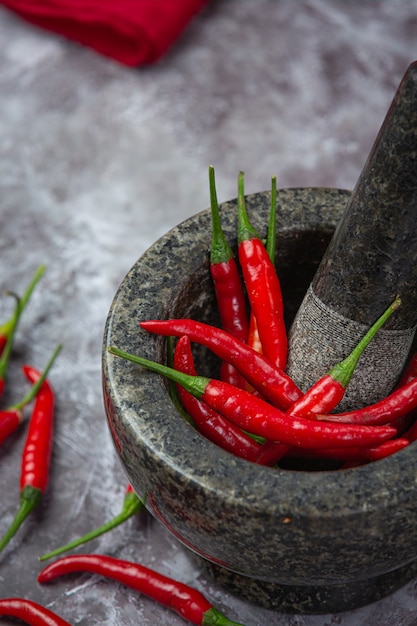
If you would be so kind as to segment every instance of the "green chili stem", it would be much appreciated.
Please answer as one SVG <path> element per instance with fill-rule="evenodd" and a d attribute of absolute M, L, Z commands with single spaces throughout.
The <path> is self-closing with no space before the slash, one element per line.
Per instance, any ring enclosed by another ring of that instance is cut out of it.
<path fill-rule="evenodd" d="M 255 229 L 250 222 L 248 216 L 246 209 L 244 189 L 244 173 L 240 171 L 238 178 L 238 243 L 250 239 L 260 239 L 260 237 Z"/>
<path fill-rule="evenodd" d="M 343 387 L 347 387 L 353 374 L 359 359 L 366 348 L 379 330 L 385 323 L 396 309 L 398 309 L 401 304 L 401 300 L 398 296 L 394 301 L 378 319 L 367 332 L 348 357 L 333 367 L 329 372 L 329 376 L 340 383 Z"/>
<path fill-rule="evenodd" d="M 107 349 L 110 353 L 127 360 L 140 365 L 148 369 L 168 378 L 181 385 L 195 397 L 201 399 L 210 380 L 211 379 L 201 376 L 193 376 L 183 373 L 159 363 L 128 353 L 113 346 L 112 346 Z"/>
<path fill-rule="evenodd" d="M 222 229 L 218 202 L 215 183 L 215 172 L 213 166 L 209 166 L 209 173 L 210 199 L 211 208 L 212 228 L 212 238 L 210 254 L 210 260 L 211 264 L 224 263 L 228 262 L 234 256 L 231 248 L 226 238 Z"/>
<path fill-rule="evenodd" d="M 40 562 L 59 555 L 67 551 L 71 550 L 92 540 L 104 534 L 120 525 L 139 512 L 144 506 L 143 502 L 139 498 L 134 492 L 128 492 L 125 496 L 122 511 L 113 518 L 101 526 L 68 543 L 45 554 L 39 557 Z"/>
<path fill-rule="evenodd" d="M 20 496 L 20 506 L 10 526 L 0 541 L 0 553 L 16 533 L 24 521 L 28 516 L 38 505 L 42 497 L 42 493 L 40 489 L 28 485 L 22 490 Z"/>
<path fill-rule="evenodd" d="M 227 618 L 226 616 L 213 606 L 203 614 L 202 626 L 244 626 L 242 623 L 238 623 Z"/>
<path fill-rule="evenodd" d="M 0 331 L 7 339 L 3 352 L 0 359 L 0 377 L 4 378 L 10 357 L 14 341 L 14 336 L 20 320 L 21 315 L 32 294 L 35 287 L 45 271 L 45 266 L 39 266 L 24 293 L 21 297 L 17 297 L 14 293 L 9 293 L 17 298 L 17 305 L 14 312 L 7 322 L 2 325 Z"/>
<path fill-rule="evenodd" d="M 58 355 L 62 348 L 62 344 L 59 344 L 55 349 L 50 358 L 46 366 L 38 380 L 34 383 L 29 391 L 20 401 L 9 408 L 9 410 L 19 410 L 28 404 L 34 399 L 47 376 L 50 370 Z"/>

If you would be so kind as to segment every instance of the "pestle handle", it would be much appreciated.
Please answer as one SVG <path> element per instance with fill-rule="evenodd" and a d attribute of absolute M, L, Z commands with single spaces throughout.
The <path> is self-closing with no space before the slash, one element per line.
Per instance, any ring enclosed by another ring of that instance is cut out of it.
<path fill-rule="evenodd" d="M 290 330 L 288 371 L 304 391 L 321 375 L 345 355 L 398 293 L 404 303 L 367 349 L 359 364 L 340 409 L 353 408 L 378 400 L 389 392 L 397 381 L 408 355 L 414 337 L 417 320 L 417 62 L 413 62 L 408 68 L 400 84 L 371 151 L 331 241 Z"/>

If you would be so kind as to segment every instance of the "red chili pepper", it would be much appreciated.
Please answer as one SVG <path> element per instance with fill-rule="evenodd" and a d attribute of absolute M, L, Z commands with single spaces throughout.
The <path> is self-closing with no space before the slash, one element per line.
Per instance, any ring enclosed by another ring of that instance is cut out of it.
<path fill-rule="evenodd" d="M 315 419 L 335 423 L 345 423 L 369 425 L 378 425 L 390 423 L 407 414 L 417 407 L 417 379 L 413 379 L 409 383 L 397 388 L 384 398 L 377 402 L 356 410 L 339 413 L 318 414 L 314 416 Z"/>
<path fill-rule="evenodd" d="M 101 526 L 70 542 L 43 555 L 38 560 L 43 561 L 59 555 L 67 551 L 71 550 L 92 540 L 110 531 L 123 523 L 143 509 L 144 504 L 135 493 L 131 485 L 129 483 L 126 489 L 122 511 L 119 514 Z"/>
<path fill-rule="evenodd" d="M 178 393 L 183 405 L 194 421 L 199 431 L 207 437 L 212 442 L 242 458 L 253 461 L 259 453 L 260 445 L 241 430 L 218 413 L 186 391 L 182 386 L 178 384 Z M 192 375 L 197 375 L 194 362 L 189 336 L 182 336 L 177 343 L 174 355 L 174 368 L 181 372 Z"/>
<path fill-rule="evenodd" d="M 356 368 L 357 364 L 365 349 L 392 314 L 402 303 L 398 297 L 375 322 L 357 345 L 347 357 L 333 367 L 326 375 L 322 377 L 308 389 L 306 393 L 287 410 L 288 416 L 309 417 L 315 414 L 326 414 L 337 406 L 343 397 Z M 279 444 L 269 441 L 264 444 L 257 460 L 260 464 L 273 465 L 285 454 L 285 449 Z"/>
<path fill-rule="evenodd" d="M 22 409 L 34 399 L 38 393 L 53 362 L 50 362 L 40 377 L 36 380 L 27 394 L 18 402 L 4 410 L 0 411 L 0 446 L 20 425 L 24 419 Z M 23 369 L 29 366 L 24 366 Z"/>
<path fill-rule="evenodd" d="M 258 353 L 250 347 L 223 330 L 210 325 L 187 318 L 188 319 L 150 320 L 140 322 L 141 328 L 150 332 L 167 336 L 173 335 L 178 337 L 188 335 L 191 341 L 201 344 L 213 351 L 220 359 L 232 363 L 245 379 L 250 384 L 272 403 L 280 408 L 287 409 L 303 395 L 301 391 L 289 375 L 274 365 L 264 356 Z"/>
<path fill-rule="evenodd" d="M 0 410 L 0 445 L 2 445 L 7 438 L 15 431 L 18 429 L 23 420 L 23 414 L 21 410 L 12 409 Z"/>
<path fill-rule="evenodd" d="M 389 440 L 375 446 L 355 446 L 339 448 L 335 448 L 331 447 L 313 450 L 301 450 L 295 449 L 288 452 L 288 457 L 293 456 L 314 459 L 329 459 L 343 461 L 350 461 L 367 462 L 379 460 L 389 456 L 408 446 L 410 442 L 405 437 Z"/>
<path fill-rule="evenodd" d="M 247 338 L 248 328 L 248 317 L 243 286 L 233 252 L 222 230 L 215 186 L 214 168 L 210 166 L 209 173 L 212 226 L 212 238 L 210 254 L 210 270 L 213 280 L 219 313 L 223 329 L 244 342 Z"/>
<path fill-rule="evenodd" d="M 18 530 L 25 519 L 38 505 L 47 486 L 52 443 L 54 403 L 54 395 L 46 376 L 61 348 L 60 344 L 54 352 L 42 374 L 34 368 L 29 366 L 24 366 L 24 373 L 31 382 L 36 384 L 42 378 L 42 383 L 37 394 L 30 421 L 26 440 L 23 450 L 21 462 L 20 489 L 20 506 L 14 519 L 0 542 L 0 552 L 5 547 Z"/>
<path fill-rule="evenodd" d="M 38 583 L 46 583 L 66 574 L 81 572 L 89 572 L 109 578 L 125 585 L 147 596 L 177 613 L 183 618 L 196 625 L 217 626 L 242 626 L 230 620 L 214 607 L 199 591 L 139 564 L 103 555 L 90 555 L 89 554 L 63 557 L 49 565 L 38 574 Z"/>
<path fill-rule="evenodd" d="M 273 263 L 275 262 L 276 240 L 276 177 L 274 176 L 271 181 L 271 199 L 268 226 L 266 249 L 270 258 Z M 250 346 L 258 352 L 262 354 L 263 352 L 262 345 L 259 334 L 257 322 L 253 311 L 251 311 L 247 343 Z"/>
<path fill-rule="evenodd" d="M 265 247 L 256 231 L 250 223 L 246 211 L 243 185 L 244 175 L 240 172 L 238 186 L 238 256 L 252 312 L 256 320 L 263 353 L 271 362 L 281 369 L 285 369 L 287 358 L 287 335 L 284 318 L 284 309 L 281 288 L 277 273 Z"/>
<path fill-rule="evenodd" d="M 300 446 L 305 448 L 330 447 L 339 447 L 347 445 L 375 445 L 396 435 L 396 430 L 387 426 L 375 427 L 344 424 L 331 424 L 298 417 L 292 417 L 249 392 L 232 386 L 225 382 L 198 376 L 191 376 L 155 362 L 125 352 L 114 347 L 110 347 L 108 352 L 143 366 L 168 378 L 181 385 L 189 392 L 199 399 L 205 402 L 215 410 L 244 430 L 259 436 L 293 446 Z"/>
<path fill-rule="evenodd" d="M 15 597 L 11 598 L 0 599 L 0 615 L 14 617 L 32 626 L 71 626 L 71 624 L 48 609 L 39 604 L 24 598 Z"/>
<path fill-rule="evenodd" d="M 40 266 L 35 273 L 31 281 L 25 291 L 21 298 L 12 293 L 10 295 L 16 296 L 16 306 L 11 318 L 0 327 L 0 395 L 2 394 L 4 389 L 6 376 L 10 359 L 14 342 L 15 333 L 19 323 L 21 315 L 26 306 L 35 287 L 45 270 L 44 266 Z"/>
<path fill-rule="evenodd" d="M 209 175 L 212 227 L 212 239 L 210 253 L 210 272 L 212 277 L 221 324 L 224 330 L 244 342 L 246 341 L 248 333 L 248 318 L 245 295 L 242 281 L 232 249 L 227 240 L 222 229 L 216 190 L 214 168 L 210 165 Z M 244 387 L 246 382 L 230 363 L 224 363 L 221 368 L 221 377 L 229 383 Z"/>

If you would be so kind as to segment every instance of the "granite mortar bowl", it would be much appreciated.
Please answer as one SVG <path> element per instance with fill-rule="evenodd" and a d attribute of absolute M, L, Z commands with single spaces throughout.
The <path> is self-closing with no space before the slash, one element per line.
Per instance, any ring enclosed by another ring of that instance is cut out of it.
<path fill-rule="evenodd" d="M 117 291 L 107 319 L 103 347 L 103 392 L 109 427 L 118 453 L 129 480 L 149 511 L 188 549 L 204 570 L 219 584 L 249 601 L 267 608 L 294 613 L 324 613 L 349 610 L 376 600 L 399 588 L 417 574 L 417 474 L 414 445 L 386 459 L 357 468 L 338 471 L 264 468 L 241 460 L 210 442 L 194 430 L 173 406 L 166 379 L 107 352 L 109 345 L 161 362 L 166 362 L 166 340 L 139 329 L 139 320 L 189 317 L 218 324 L 208 262 L 211 233 L 210 210 L 205 210 L 178 225 L 155 243 L 131 268 Z M 287 322 L 291 323 L 349 197 L 349 191 L 317 188 L 279 190 L 277 201 L 277 264 L 286 304 Z M 247 196 L 247 210 L 257 230 L 265 236 L 270 197 L 269 191 Z M 236 240 L 236 201 L 221 204 L 222 225 L 230 242 Z M 197 368 L 201 374 L 216 375 L 218 364 L 206 350 L 196 349 Z"/>

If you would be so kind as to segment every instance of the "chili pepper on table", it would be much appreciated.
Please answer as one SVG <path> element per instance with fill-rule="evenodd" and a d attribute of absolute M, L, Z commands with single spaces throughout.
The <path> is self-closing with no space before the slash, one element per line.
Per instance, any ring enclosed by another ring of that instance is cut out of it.
<path fill-rule="evenodd" d="M 16 618 L 32 626 L 71 626 L 68 622 L 42 605 L 24 598 L 15 597 L 0 599 L 0 616 L 8 616 Z"/>
<path fill-rule="evenodd" d="M 183 319 L 155 320 L 148 320 L 140 322 L 140 327 L 149 332 L 169 336 L 179 336 L 188 335 L 191 341 L 198 343 L 213 351 L 219 358 L 232 364 L 240 372 L 247 382 L 251 385 L 273 404 L 282 409 L 287 409 L 303 395 L 301 391 L 289 375 L 269 361 L 266 357 L 222 329 L 188 318 Z"/>
<path fill-rule="evenodd" d="M 358 362 L 366 348 L 381 328 L 401 304 L 400 298 L 396 298 L 393 302 L 368 330 L 356 346 L 347 357 L 333 367 L 327 374 L 323 376 L 307 390 L 303 397 L 296 401 L 287 411 L 288 416 L 312 417 L 316 414 L 326 414 L 337 406 L 344 396 L 349 383 L 354 373 Z M 256 462 L 263 464 L 274 465 L 285 453 L 285 449 L 278 443 L 268 441 L 263 446 Z"/>
<path fill-rule="evenodd" d="M 39 557 L 39 561 L 44 561 L 61 554 L 64 552 L 71 550 L 92 540 L 115 528 L 129 519 L 143 509 L 144 505 L 143 503 L 136 494 L 129 483 L 126 489 L 122 511 L 116 516 L 101 526 L 70 542 L 43 555 Z"/>
<path fill-rule="evenodd" d="M 17 513 L 10 526 L 0 541 L 0 552 L 5 547 L 18 530 L 25 519 L 38 505 L 47 486 L 52 445 L 54 406 L 54 393 L 48 381 L 45 377 L 37 394 L 29 423 L 27 435 L 22 454 L 21 463 L 20 486 L 20 505 Z M 33 367 L 25 366 L 24 373 L 31 382 L 35 383 L 43 375 Z M 49 370 L 61 349 L 61 344 L 54 351 L 44 371 Z"/>
<path fill-rule="evenodd" d="M 112 354 L 130 361 L 169 378 L 206 403 L 245 431 L 269 439 L 289 445 L 310 448 L 352 445 L 372 445 L 391 438 L 396 434 L 396 430 L 387 426 L 374 427 L 343 424 L 330 424 L 296 416 L 292 417 L 260 398 L 245 390 L 237 388 L 225 382 L 200 376 L 191 376 L 150 360 L 125 352 L 115 347 L 109 347 L 108 351 Z"/>
<path fill-rule="evenodd" d="M 271 199 L 267 234 L 266 249 L 271 260 L 274 264 L 275 257 L 276 245 L 276 179 L 274 175 L 271 180 Z M 256 319 L 253 311 L 251 311 L 247 344 L 260 353 L 263 352 Z"/>
<path fill-rule="evenodd" d="M 106 577 L 123 584 L 147 596 L 174 611 L 183 618 L 196 625 L 209 626 L 244 626 L 230 620 L 217 609 L 197 590 L 183 583 L 174 580 L 151 569 L 139 564 L 104 555 L 91 555 L 87 554 L 64 557 L 50 564 L 38 574 L 38 583 L 47 583 L 61 576 L 71 573 L 88 572 Z"/>
<path fill-rule="evenodd" d="M 249 436 L 231 422 L 189 393 L 179 384 L 178 391 L 181 402 L 194 421 L 198 430 L 211 441 L 240 457 L 253 461 L 259 453 L 260 445 Z M 191 348 L 191 343 L 188 336 L 183 336 L 178 340 L 174 354 L 174 369 L 192 375 L 196 375 L 193 356 Z"/>
<path fill-rule="evenodd" d="M 0 445 L 19 427 L 23 420 L 23 414 L 22 409 L 34 399 L 38 393 L 55 359 L 56 354 L 50 361 L 40 376 L 38 376 L 36 381 L 34 376 L 32 380 L 33 383 L 31 388 L 25 396 L 18 402 L 6 409 L 0 411 Z M 25 365 L 22 368 L 25 374 L 29 366 Z"/>
<path fill-rule="evenodd" d="M 244 175 L 241 171 L 238 181 L 238 256 L 251 309 L 255 317 L 263 352 L 266 358 L 278 367 L 284 370 L 286 366 L 287 356 L 287 333 L 284 318 L 284 309 L 280 283 L 274 264 L 258 234 L 251 224 L 246 211 L 244 192 Z"/>

